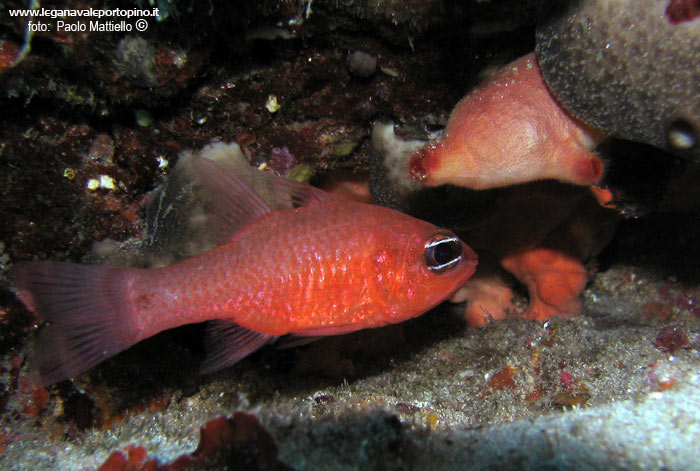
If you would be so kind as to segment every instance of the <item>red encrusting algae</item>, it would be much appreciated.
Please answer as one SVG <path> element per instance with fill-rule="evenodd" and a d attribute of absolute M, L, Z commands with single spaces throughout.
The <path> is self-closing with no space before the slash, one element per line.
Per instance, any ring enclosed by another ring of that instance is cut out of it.
<path fill-rule="evenodd" d="M 277 447 L 273 439 L 254 416 L 236 411 L 231 418 L 221 417 L 212 420 L 202 427 L 199 445 L 193 453 L 182 455 L 169 464 L 161 464 L 154 458 L 147 461 L 147 450 L 142 446 L 129 446 L 123 451 L 114 451 L 100 467 L 98 471 L 183 471 L 228 469 L 232 470 L 261 471 L 290 471 L 291 469 L 277 459 Z"/>

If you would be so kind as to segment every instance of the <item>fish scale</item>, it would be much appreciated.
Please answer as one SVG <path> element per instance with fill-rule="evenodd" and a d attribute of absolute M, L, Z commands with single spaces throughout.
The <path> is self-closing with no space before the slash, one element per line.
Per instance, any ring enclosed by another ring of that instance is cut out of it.
<path fill-rule="evenodd" d="M 371 305 L 362 301 L 370 295 L 381 292 L 380 288 L 372 284 L 376 281 L 373 255 L 387 250 L 364 233 L 348 233 L 349 223 L 359 210 L 367 212 L 363 218 L 375 226 L 383 226 L 393 231 L 401 225 L 400 221 L 392 221 L 394 214 L 384 208 L 333 201 L 321 213 L 315 208 L 290 211 L 272 221 L 262 218 L 240 232 L 230 243 L 171 266 L 152 270 L 132 269 L 123 271 L 134 278 L 131 304 L 136 305 L 136 299 L 150 298 L 148 306 L 141 303 L 133 313 L 133 323 L 150 326 L 139 337 L 146 338 L 160 331 L 188 323 L 219 319 L 231 320 L 247 328 L 276 335 L 302 331 L 314 327 L 352 324 L 359 318 L 367 323 L 367 327 L 386 324 L 383 299 L 377 297 Z M 293 281 L 289 283 L 256 283 L 280 275 Z M 395 274 L 388 270 L 382 273 L 385 282 L 390 281 Z M 314 240 L 312 244 L 299 243 L 305 240 Z M 250 248 L 264 247 L 264 252 Z"/>

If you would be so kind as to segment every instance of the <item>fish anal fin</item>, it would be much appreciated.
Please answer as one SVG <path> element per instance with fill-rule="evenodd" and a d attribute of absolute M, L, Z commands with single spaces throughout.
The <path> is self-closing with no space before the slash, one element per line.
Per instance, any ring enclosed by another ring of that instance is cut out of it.
<path fill-rule="evenodd" d="M 248 329 L 231 321 L 221 320 L 214 320 L 207 325 L 207 356 L 200 369 L 201 373 L 208 374 L 234 364 L 269 343 L 275 341 L 277 337 Z"/>
<path fill-rule="evenodd" d="M 286 349 L 301 346 L 303 346 L 316 341 L 324 337 L 321 336 L 310 336 L 302 337 L 294 335 L 289 335 L 283 339 L 278 342 L 277 347 L 279 349 Z"/>
<path fill-rule="evenodd" d="M 223 167 L 208 158 L 195 158 L 192 164 L 200 184 L 203 188 L 210 201 L 214 213 L 209 223 L 211 231 L 215 234 L 215 238 L 218 243 L 223 243 L 227 241 L 237 232 L 255 220 L 264 215 L 271 212 L 270 208 L 261 197 L 232 171 Z"/>

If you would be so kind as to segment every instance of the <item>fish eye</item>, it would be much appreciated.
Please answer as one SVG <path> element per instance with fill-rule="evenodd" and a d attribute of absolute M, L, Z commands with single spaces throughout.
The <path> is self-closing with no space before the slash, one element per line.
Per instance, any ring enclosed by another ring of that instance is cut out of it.
<path fill-rule="evenodd" d="M 439 233 L 430 238 L 426 243 L 424 250 L 424 261 L 428 269 L 437 273 L 442 273 L 456 266 L 462 257 L 462 245 L 460 239 L 452 233 Z"/>

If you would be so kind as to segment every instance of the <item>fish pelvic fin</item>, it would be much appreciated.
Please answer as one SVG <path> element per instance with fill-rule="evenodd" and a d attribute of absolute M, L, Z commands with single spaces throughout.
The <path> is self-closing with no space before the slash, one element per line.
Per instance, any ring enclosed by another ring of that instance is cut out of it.
<path fill-rule="evenodd" d="M 222 320 L 214 320 L 207 325 L 206 345 L 207 355 L 200 369 L 201 374 L 208 374 L 234 364 L 267 344 L 275 341 L 278 337 L 251 330 L 230 321 Z"/>
<path fill-rule="evenodd" d="M 40 332 L 36 341 L 35 366 L 38 370 L 39 382 L 45 386 L 73 377 L 106 359 L 126 349 L 139 340 L 128 328 L 128 306 L 122 289 L 123 285 L 120 281 L 131 269 L 57 262 L 19 262 L 11 269 L 17 294 L 26 307 L 47 323 Z"/>

